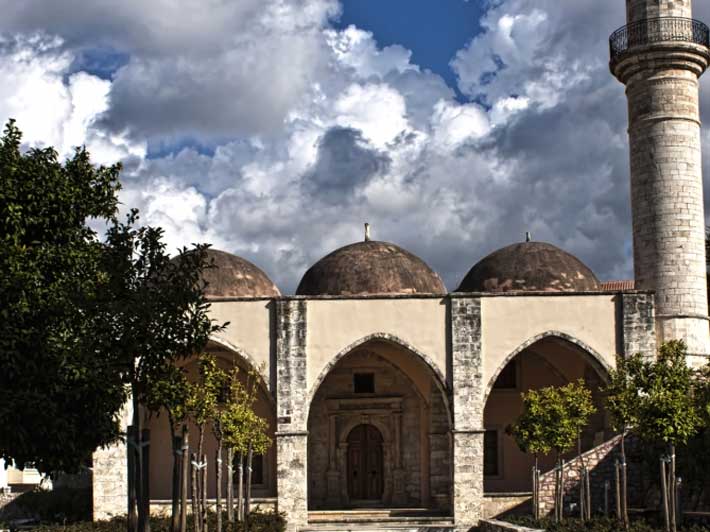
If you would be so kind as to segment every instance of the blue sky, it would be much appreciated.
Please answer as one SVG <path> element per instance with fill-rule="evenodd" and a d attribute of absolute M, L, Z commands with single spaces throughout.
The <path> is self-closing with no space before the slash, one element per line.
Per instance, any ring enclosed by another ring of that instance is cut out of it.
<path fill-rule="evenodd" d="M 163 227 L 170 248 L 201 241 L 247 258 L 266 271 L 285 294 L 291 292 L 309 266 L 333 249 L 361 239 L 363 222 L 372 223 L 373 238 L 393 242 L 419 255 L 454 289 L 471 266 L 493 250 L 520 240 L 527 231 L 578 256 L 604 280 L 632 276 L 626 105 L 624 89 L 608 71 L 608 34 L 625 22 L 625 0 L 211 0 L 209 10 L 193 0 L 52 0 L 0 0 L 0 120 L 15 117 L 28 145 L 53 146 L 64 156 L 84 143 L 97 163 L 123 162 L 121 201 L 127 207 L 139 207 L 144 222 Z M 701 103 L 703 124 L 710 124 L 710 74 L 702 78 Z M 703 125 L 704 173 L 710 172 L 710 129 Z M 695 18 L 710 20 L 710 2 L 695 2 Z"/>
<path fill-rule="evenodd" d="M 372 32 L 380 46 L 399 44 L 411 50 L 413 62 L 438 74 L 446 81 L 449 86 L 458 91 L 455 74 L 449 63 L 459 49 L 463 48 L 472 38 L 480 32 L 480 20 L 483 10 L 478 0 L 344 0 L 342 15 L 335 23 L 336 27 L 343 28 L 351 24 Z"/>

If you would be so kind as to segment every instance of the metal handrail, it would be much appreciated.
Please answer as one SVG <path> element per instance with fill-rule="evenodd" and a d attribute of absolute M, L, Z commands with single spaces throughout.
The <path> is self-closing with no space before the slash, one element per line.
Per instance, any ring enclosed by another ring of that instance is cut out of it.
<path fill-rule="evenodd" d="M 688 18 L 674 17 L 660 17 L 640 20 L 622 27 L 615 31 L 610 37 L 610 54 L 612 62 L 617 60 L 633 47 L 662 42 L 687 42 L 710 47 L 710 28 L 702 22 Z"/>

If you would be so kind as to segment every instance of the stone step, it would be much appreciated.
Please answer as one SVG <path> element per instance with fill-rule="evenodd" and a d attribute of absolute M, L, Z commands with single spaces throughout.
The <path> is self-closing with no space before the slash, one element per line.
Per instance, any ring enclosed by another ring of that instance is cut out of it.
<path fill-rule="evenodd" d="M 300 529 L 300 532 L 452 532 L 455 528 L 453 523 L 424 524 L 401 522 L 389 522 L 372 521 L 356 523 L 349 522 L 310 524 L 306 527 Z"/>

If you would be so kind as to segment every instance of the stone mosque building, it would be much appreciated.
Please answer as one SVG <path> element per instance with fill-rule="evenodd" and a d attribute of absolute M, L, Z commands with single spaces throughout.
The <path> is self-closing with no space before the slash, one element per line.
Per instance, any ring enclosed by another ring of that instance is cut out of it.
<path fill-rule="evenodd" d="M 451 294 L 426 262 L 394 244 L 366 239 L 331 252 L 306 271 L 294 295 L 283 295 L 260 268 L 229 253 L 210 251 L 219 268 L 206 272 L 213 319 L 231 324 L 213 339 L 209 349 L 228 361 L 236 358 L 245 369 L 257 368 L 263 378 L 256 412 L 268 419 L 274 445 L 254 466 L 254 492 L 260 504 L 286 513 L 290 530 L 305 529 L 328 510 L 381 509 L 437 509 L 456 530 L 467 530 L 490 512 L 491 500 L 521 497 L 530 490 L 531 457 L 521 453 L 504 429 L 521 413 L 521 391 L 583 379 L 592 390 L 599 409 L 582 438 L 585 451 L 600 446 L 614 437 L 601 406 L 600 390 L 617 356 L 640 352 L 652 356 L 661 341 L 678 338 L 688 342 L 691 364 L 701 364 L 710 353 L 705 263 L 703 198 L 697 80 L 710 62 L 708 27 L 692 20 L 691 0 L 626 0 L 628 25 L 611 35 L 611 71 L 626 87 L 629 115 L 630 165 L 635 281 L 603 284 L 579 259 L 548 243 L 527 241 L 507 246 L 478 261 Z M 118 446 L 94 453 L 94 510 L 97 518 L 126 511 L 125 449 Z M 162 417 L 152 420 L 151 495 L 157 503 L 170 498 L 170 460 L 167 424 Z M 552 468 L 552 457 L 543 462 L 543 470 Z"/>

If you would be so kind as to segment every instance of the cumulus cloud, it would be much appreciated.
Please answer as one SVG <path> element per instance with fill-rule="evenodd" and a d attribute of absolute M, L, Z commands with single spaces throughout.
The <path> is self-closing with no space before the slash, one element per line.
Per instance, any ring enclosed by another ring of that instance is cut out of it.
<path fill-rule="evenodd" d="M 125 160 L 123 204 L 140 207 L 146 222 L 164 226 L 170 247 L 203 240 L 246 257 L 263 267 L 286 293 L 293 290 L 306 267 L 335 248 L 362 238 L 362 222 L 372 223 L 374 238 L 395 242 L 415 252 L 441 273 L 452 290 L 472 264 L 497 247 L 521 240 L 527 230 L 578 255 L 604 279 L 631 276 L 625 92 L 607 71 L 607 35 L 624 21 L 623 3 L 616 0 L 506 0 L 491 2 L 481 22 L 482 31 L 451 59 L 465 102 L 439 76 L 413 63 L 410 51 L 399 45 L 380 47 L 373 34 L 353 26 L 336 31 L 329 21 L 340 10 L 336 0 L 212 0 L 209 8 L 193 0 L 152 2 L 98 0 L 78 8 L 75 0 L 55 2 L 0 0 L 4 15 L 0 30 L 22 32 L 0 42 L 0 72 L 7 81 L 0 89 L 0 117 L 24 116 L 28 138 L 69 149 L 73 144 L 88 143 L 101 157 Z M 108 77 L 100 65 L 86 73 L 87 55 L 100 54 L 107 49 Z M 710 7 L 698 6 L 698 16 L 710 17 Z M 703 92 L 705 115 L 710 111 L 708 91 Z M 113 17 L 102 16 L 110 6 Z"/>

